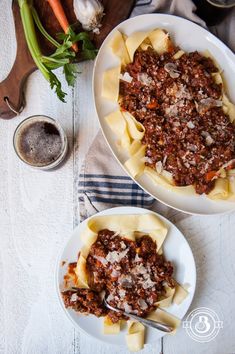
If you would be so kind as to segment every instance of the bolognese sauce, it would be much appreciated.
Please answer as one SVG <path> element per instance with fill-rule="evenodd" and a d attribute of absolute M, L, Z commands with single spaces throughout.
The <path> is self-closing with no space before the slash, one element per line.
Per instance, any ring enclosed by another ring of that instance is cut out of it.
<path fill-rule="evenodd" d="M 96 242 L 92 245 L 86 261 L 86 267 L 88 278 L 89 289 L 77 289 L 64 291 L 62 294 L 64 301 L 66 307 L 70 307 L 79 312 L 91 313 L 99 317 L 107 314 L 113 323 L 117 322 L 121 318 L 126 318 L 122 312 L 118 313 L 106 309 L 102 302 L 100 295 L 103 290 L 107 297 L 107 302 L 112 306 L 123 311 L 143 317 L 156 308 L 156 302 L 162 299 L 165 294 L 165 286 L 175 287 L 175 282 L 172 277 L 173 273 L 173 268 L 172 264 L 164 259 L 163 255 L 159 255 L 156 251 L 156 243 L 147 235 L 143 235 L 134 242 L 109 230 L 105 229 L 99 232 Z"/>
<path fill-rule="evenodd" d="M 171 173 L 175 185 L 180 186 L 194 185 L 197 194 L 208 193 L 212 190 L 220 168 L 226 165 L 226 169 L 233 168 L 235 164 L 235 125 L 231 123 L 228 115 L 224 113 L 221 100 L 222 94 L 222 85 L 215 82 L 214 76 L 218 70 L 211 59 L 203 56 L 197 52 L 185 53 L 178 59 L 174 59 L 177 48 L 171 52 L 159 55 L 150 47 L 145 51 L 137 50 L 134 57 L 133 63 L 128 64 L 123 70 L 120 82 L 120 103 L 121 109 L 130 113 L 145 126 L 145 134 L 142 142 L 146 147 L 146 165 L 157 170 L 160 174 L 163 169 Z"/>

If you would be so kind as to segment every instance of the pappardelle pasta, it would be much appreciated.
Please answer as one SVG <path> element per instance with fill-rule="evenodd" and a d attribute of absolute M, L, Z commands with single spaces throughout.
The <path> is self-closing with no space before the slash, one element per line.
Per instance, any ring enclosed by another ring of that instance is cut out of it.
<path fill-rule="evenodd" d="M 127 323 L 126 343 L 130 351 L 137 351 L 144 347 L 145 328 L 141 323 L 134 321 L 123 315 L 122 311 L 168 324 L 174 328 L 173 334 L 180 324 L 180 320 L 167 312 L 166 308 L 173 303 L 180 305 L 188 295 L 187 289 L 177 283 L 173 276 L 173 264 L 165 259 L 163 253 L 163 244 L 167 234 L 167 229 L 163 222 L 153 213 L 137 215 L 115 215 L 94 217 L 88 220 L 87 225 L 81 236 L 83 247 L 79 252 L 78 261 L 70 264 L 65 279 L 62 295 L 65 306 L 71 308 L 79 313 L 92 314 L 98 317 L 103 316 L 103 334 L 118 334 L 125 323 Z M 121 312 L 115 312 L 107 309 L 104 305 L 102 299 L 105 293 L 107 302 Z"/>
<path fill-rule="evenodd" d="M 222 199 L 231 201 L 235 201 L 235 107 L 227 97 L 220 69 L 208 53 L 200 54 L 196 52 L 187 53 L 173 44 L 168 33 L 160 28 L 150 31 L 136 32 L 127 37 L 117 30 L 110 43 L 111 50 L 120 60 L 120 66 L 111 69 L 104 74 L 102 96 L 119 104 L 119 109 L 104 117 L 107 123 L 117 137 L 117 143 L 119 148 L 127 152 L 129 156 L 124 165 L 131 175 L 136 179 L 143 174 L 147 175 L 156 185 L 160 185 L 171 191 L 186 195 L 206 194 L 211 199 L 218 200 Z"/>

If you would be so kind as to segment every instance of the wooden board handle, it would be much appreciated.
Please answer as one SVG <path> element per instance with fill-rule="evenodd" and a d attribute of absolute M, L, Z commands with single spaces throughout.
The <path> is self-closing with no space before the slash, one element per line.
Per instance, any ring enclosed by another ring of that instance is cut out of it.
<path fill-rule="evenodd" d="M 16 114 L 8 107 L 11 106 L 15 111 L 19 111 L 24 106 L 23 87 L 26 80 L 30 73 L 36 69 L 36 66 L 28 50 L 24 35 L 23 27 L 21 22 L 20 13 L 17 1 L 13 1 L 12 7 L 15 25 L 16 33 L 17 47 L 17 51 L 15 61 L 13 66 L 9 74 L 5 80 L 0 83 L 0 117 L 6 119 L 13 118 Z M 6 101 L 6 100 L 8 100 L 8 105 Z"/>

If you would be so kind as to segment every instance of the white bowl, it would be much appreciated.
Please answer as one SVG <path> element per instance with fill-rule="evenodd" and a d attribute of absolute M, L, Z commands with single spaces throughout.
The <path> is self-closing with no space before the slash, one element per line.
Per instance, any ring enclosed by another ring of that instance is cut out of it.
<path fill-rule="evenodd" d="M 208 31 L 192 22 L 176 16 L 160 14 L 147 14 L 128 19 L 120 24 L 108 35 L 100 49 L 94 66 L 93 79 L 93 92 L 96 109 L 103 134 L 115 157 L 124 169 L 123 164 L 126 160 L 126 154 L 118 150 L 116 143 L 116 138 L 106 123 L 104 117 L 112 111 L 118 108 L 118 105 L 107 100 L 101 97 L 102 74 L 109 68 L 113 67 L 119 63 L 118 59 L 114 56 L 108 44 L 117 29 L 128 35 L 134 32 L 148 30 L 158 28 L 166 29 L 170 34 L 175 44 L 179 45 L 184 51 L 196 51 L 203 52 L 208 49 L 222 69 L 225 78 L 230 99 L 235 102 L 234 78 L 235 76 L 235 56 L 229 48 L 217 38 Z M 221 201 L 213 201 L 205 196 L 183 196 L 167 190 L 163 187 L 158 186 L 151 181 L 147 176 L 142 176 L 134 181 L 148 193 L 161 202 L 176 209 L 187 213 L 205 215 L 224 213 L 235 209 L 235 202 Z"/>
<path fill-rule="evenodd" d="M 146 209 L 134 207 L 119 207 L 115 208 L 111 208 L 96 214 L 95 216 L 104 215 L 137 214 L 141 214 L 152 213 L 157 215 L 166 225 L 168 229 L 168 233 L 165 241 L 163 245 L 164 254 L 167 260 L 172 261 L 175 268 L 174 278 L 181 284 L 189 284 L 190 286 L 188 290 L 189 293 L 186 299 L 179 305 L 174 304 L 167 308 L 166 310 L 170 313 L 181 319 L 182 319 L 188 310 L 194 296 L 196 284 L 196 269 L 193 255 L 189 245 L 181 232 L 177 229 L 175 225 L 163 217 Z M 66 244 L 61 254 L 58 259 L 56 271 L 56 287 L 60 303 L 67 316 L 71 320 L 75 327 L 77 327 L 93 337 L 107 343 L 119 345 L 125 345 L 125 337 L 126 331 L 122 331 L 117 335 L 105 335 L 102 333 L 103 325 L 103 319 L 91 315 L 87 316 L 81 315 L 70 309 L 66 309 L 63 302 L 60 291 L 60 287 L 63 283 L 64 275 L 66 274 L 68 262 L 69 263 L 77 261 L 77 256 L 82 244 L 80 239 L 80 235 L 86 224 L 89 219 L 87 219 L 77 226 L 74 231 L 73 234 Z M 148 328 L 146 340 L 146 343 L 152 343 L 156 341 L 166 333 Z M 67 264 L 63 264 L 65 260 Z"/>

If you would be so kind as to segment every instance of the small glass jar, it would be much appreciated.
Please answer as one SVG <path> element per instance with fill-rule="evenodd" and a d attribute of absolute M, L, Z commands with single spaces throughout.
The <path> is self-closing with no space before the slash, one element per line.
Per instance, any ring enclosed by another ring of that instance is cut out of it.
<path fill-rule="evenodd" d="M 68 142 L 66 134 L 60 124 L 55 120 L 47 116 L 41 115 L 34 115 L 23 120 L 17 127 L 14 134 L 13 141 L 14 148 L 17 155 L 24 163 L 37 169 L 46 170 L 52 169 L 59 165 L 64 159 L 68 150 Z"/>

